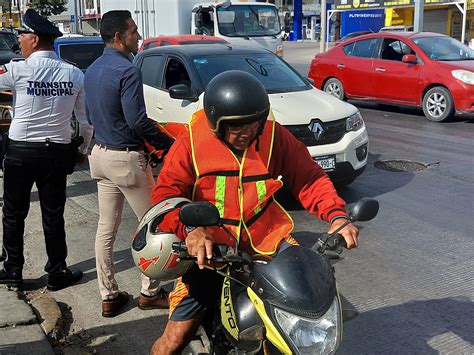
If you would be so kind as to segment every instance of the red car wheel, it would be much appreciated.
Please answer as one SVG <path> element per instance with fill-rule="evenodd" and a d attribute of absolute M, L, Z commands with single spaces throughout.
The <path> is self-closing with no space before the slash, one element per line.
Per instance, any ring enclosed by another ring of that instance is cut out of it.
<path fill-rule="evenodd" d="M 434 122 L 439 122 L 446 121 L 452 118 L 455 112 L 454 107 L 454 102 L 449 90 L 440 86 L 431 88 L 424 96 L 423 99 L 423 111 L 427 119 Z"/>

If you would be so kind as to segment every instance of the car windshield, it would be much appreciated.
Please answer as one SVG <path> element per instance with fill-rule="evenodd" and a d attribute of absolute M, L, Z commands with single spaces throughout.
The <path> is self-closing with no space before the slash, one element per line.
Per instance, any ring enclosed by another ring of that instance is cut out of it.
<path fill-rule="evenodd" d="M 416 38 L 413 40 L 429 58 L 438 61 L 451 61 L 474 60 L 474 51 L 465 45 L 450 37 L 444 36 L 435 36 L 431 37 L 426 37 Z"/>
<path fill-rule="evenodd" d="M 0 50 L 3 50 L 12 51 L 12 49 L 8 44 L 3 37 L 0 37 Z"/>
<path fill-rule="evenodd" d="M 279 16 L 277 10 L 274 6 L 262 5 L 231 5 L 226 7 L 222 6 L 217 6 L 217 14 L 219 30 L 222 35 L 231 37 L 244 36 L 252 37 L 253 36 L 270 36 L 279 34 L 281 31 Z"/>
<path fill-rule="evenodd" d="M 212 56 L 203 56 L 193 58 L 193 62 L 204 88 L 212 78 L 221 73 L 230 70 L 241 70 L 249 73 L 253 75 L 262 82 L 269 94 L 289 92 L 302 91 L 310 89 L 310 85 L 277 56 L 269 53 L 269 54 L 228 55 Z"/>
<path fill-rule="evenodd" d="M 93 63 L 98 57 L 102 55 L 104 47 L 104 43 L 83 43 L 79 44 L 63 44 L 59 45 L 59 56 L 63 59 L 73 63 L 82 70 L 87 69 L 89 65 Z"/>
<path fill-rule="evenodd" d="M 178 43 L 181 45 L 200 44 L 222 44 L 229 43 L 225 40 L 192 40 L 188 41 L 182 41 Z"/>
<path fill-rule="evenodd" d="M 18 44 L 17 38 L 15 34 L 7 32 L 6 32 L 1 33 L 0 31 L 0 50 L 8 50 L 12 51 L 12 48 L 14 44 Z"/>

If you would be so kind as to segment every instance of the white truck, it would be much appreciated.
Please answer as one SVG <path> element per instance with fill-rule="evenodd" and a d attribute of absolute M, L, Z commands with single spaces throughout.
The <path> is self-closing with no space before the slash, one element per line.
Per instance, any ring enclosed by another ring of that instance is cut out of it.
<path fill-rule="evenodd" d="M 282 39 L 283 35 L 277 7 L 269 3 L 228 1 L 219 1 L 204 3 L 194 0 L 101 0 L 101 14 L 111 10 L 125 9 L 130 11 L 139 29 L 140 33 L 144 39 L 161 35 L 196 34 L 211 35 L 222 38 L 234 44 L 243 43 L 247 44 L 254 43 L 270 50 L 280 56 L 283 55 Z"/>

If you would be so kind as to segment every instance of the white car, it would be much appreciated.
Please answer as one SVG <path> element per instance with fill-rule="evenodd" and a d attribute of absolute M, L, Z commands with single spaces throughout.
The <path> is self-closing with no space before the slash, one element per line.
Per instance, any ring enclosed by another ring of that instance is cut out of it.
<path fill-rule="evenodd" d="M 315 88 L 284 61 L 269 51 L 256 47 L 234 47 L 230 44 L 216 45 L 193 44 L 184 46 L 170 46 L 155 48 L 141 52 L 136 56 L 134 62 L 141 69 L 143 76 L 146 107 L 148 116 L 160 123 L 187 123 L 194 112 L 203 107 L 203 93 L 208 82 L 219 73 L 229 70 L 242 70 L 250 73 L 259 79 L 267 90 L 276 120 L 292 132 L 295 137 L 306 145 L 312 157 L 329 175 L 334 182 L 339 185 L 349 184 L 362 173 L 367 163 L 368 149 L 368 136 L 364 122 L 357 108 Z"/>

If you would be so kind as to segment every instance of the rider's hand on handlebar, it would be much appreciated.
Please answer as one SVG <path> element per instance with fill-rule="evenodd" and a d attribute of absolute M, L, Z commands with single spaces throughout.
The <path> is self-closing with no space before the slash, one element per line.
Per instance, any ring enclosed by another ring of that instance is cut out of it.
<path fill-rule="evenodd" d="M 338 232 L 340 234 L 343 236 L 347 245 L 346 249 L 351 249 L 358 246 L 358 239 L 359 231 L 357 227 L 351 223 Z M 346 219 L 342 218 L 334 220 L 329 229 L 327 234 L 331 234 L 333 232 L 346 222 Z"/>
<path fill-rule="evenodd" d="M 213 253 L 212 247 L 214 242 L 213 238 L 209 234 L 204 227 L 198 227 L 189 233 L 185 240 L 189 255 L 197 257 L 197 263 L 200 269 L 203 269 L 206 262 L 206 257 L 208 260 L 212 259 Z"/>

